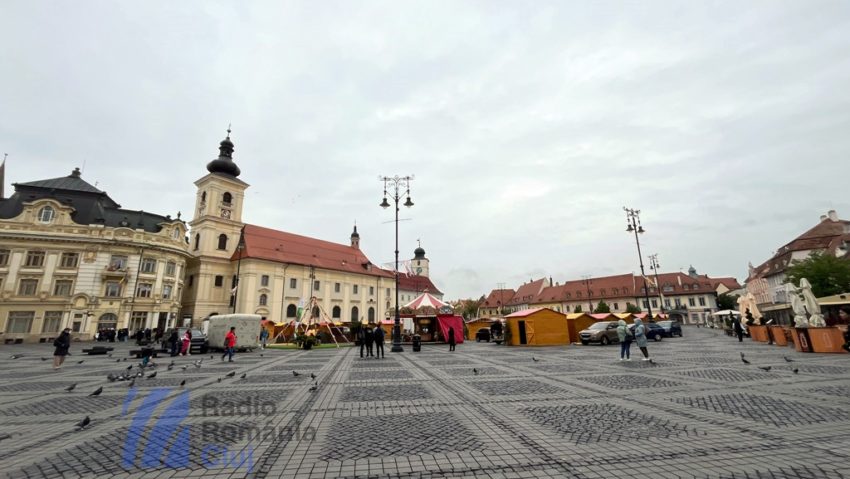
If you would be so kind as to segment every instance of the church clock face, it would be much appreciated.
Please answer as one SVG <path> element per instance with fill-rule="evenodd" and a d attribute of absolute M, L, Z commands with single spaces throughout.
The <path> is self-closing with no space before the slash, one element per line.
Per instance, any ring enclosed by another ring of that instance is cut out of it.
<path fill-rule="evenodd" d="M 231 211 L 227 209 L 222 209 L 221 212 L 221 217 L 226 219 L 230 219 L 231 215 Z"/>
<path fill-rule="evenodd" d="M 422 270 L 421 266 L 416 268 L 416 273 L 419 274 L 421 274 Z"/>

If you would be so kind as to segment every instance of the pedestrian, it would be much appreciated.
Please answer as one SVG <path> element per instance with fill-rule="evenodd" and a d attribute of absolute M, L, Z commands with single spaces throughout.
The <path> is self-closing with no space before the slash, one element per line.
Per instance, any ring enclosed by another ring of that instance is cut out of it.
<path fill-rule="evenodd" d="M 159 328 L 155 328 L 154 333 L 155 331 L 154 338 L 154 339 L 157 344 L 161 343 L 163 337 L 163 333 L 161 329 Z"/>
<path fill-rule="evenodd" d="M 839 311 L 839 318 L 844 321 L 847 326 L 844 333 L 845 344 L 841 347 L 850 354 L 850 306 L 842 306 Z"/>
<path fill-rule="evenodd" d="M 267 328 L 263 327 L 261 328 L 260 337 L 261 345 L 262 349 L 265 349 L 267 344 L 267 340 L 269 336 L 269 333 Z"/>
<path fill-rule="evenodd" d="M 367 357 L 374 357 L 373 350 L 374 334 L 371 328 L 366 328 L 365 339 L 367 348 Z"/>
<path fill-rule="evenodd" d="M 142 361 L 141 362 L 142 368 L 147 367 L 153 354 L 153 348 L 149 346 L 150 347 L 143 347 L 141 350 Z"/>
<path fill-rule="evenodd" d="M 635 340 L 642 353 L 644 357 L 643 360 L 646 361 L 650 360 L 647 348 L 647 342 L 646 331 L 645 327 L 640 319 L 635 319 L 635 325 L 634 332 Z"/>
<path fill-rule="evenodd" d="M 182 339 L 182 344 L 181 355 L 190 355 L 190 348 L 192 335 L 189 329 L 187 329 Z"/>
<path fill-rule="evenodd" d="M 361 325 L 358 330 L 357 335 L 357 339 L 360 345 L 360 357 L 363 358 L 364 356 L 364 352 L 366 348 L 366 328 Z"/>
<path fill-rule="evenodd" d="M 236 327 L 231 327 L 224 340 L 224 345 L 225 349 L 221 359 L 223 362 L 226 355 L 229 357 L 228 362 L 233 362 L 233 355 L 237 340 L 236 331 Z"/>
<path fill-rule="evenodd" d="M 64 362 L 66 356 L 70 354 L 69 351 L 71 339 L 70 336 L 70 328 L 65 328 L 59 336 L 55 339 L 53 344 L 55 348 L 54 355 L 53 366 L 54 370 L 58 370 Z"/>
<path fill-rule="evenodd" d="M 736 318 L 733 316 L 733 329 L 737 337 L 739 342 L 743 342 L 743 332 L 744 334 L 743 328 L 741 324 L 741 319 L 740 317 Z"/>
<path fill-rule="evenodd" d="M 144 337 L 147 342 L 150 343 L 151 339 L 151 330 L 150 328 L 146 328 L 144 332 Z"/>
<path fill-rule="evenodd" d="M 384 343 L 385 333 L 382 327 L 378 326 L 375 330 L 373 334 L 376 352 L 376 358 L 384 358 Z"/>
<path fill-rule="evenodd" d="M 135 337 L 136 339 L 136 344 L 140 346 L 141 346 L 142 342 L 144 338 L 144 331 L 140 328 L 136 333 Z"/>
<path fill-rule="evenodd" d="M 175 327 L 169 335 L 168 342 L 170 346 L 170 356 L 174 357 L 178 355 L 179 335 L 178 331 Z"/>
<path fill-rule="evenodd" d="M 447 341 L 449 345 L 449 351 L 451 352 L 455 351 L 456 344 L 455 331 L 453 327 L 450 327 L 447 334 Z"/>
<path fill-rule="evenodd" d="M 620 319 L 618 322 L 617 333 L 621 345 L 620 352 L 620 361 L 626 360 L 630 362 L 630 346 L 633 339 L 632 334 L 624 320 Z"/>

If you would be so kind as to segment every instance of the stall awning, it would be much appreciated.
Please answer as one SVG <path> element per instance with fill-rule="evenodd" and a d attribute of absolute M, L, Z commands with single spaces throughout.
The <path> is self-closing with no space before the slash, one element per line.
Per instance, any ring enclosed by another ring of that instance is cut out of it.
<path fill-rule="evenodd" d="M 424 292 L 412 301 L 403 306 L 415 310 L 425 307 L 430 307 L 436 310 L 444 306 L 448 306 L 448 304 L 441 301 L 432 295 L 426 292 Z"/>

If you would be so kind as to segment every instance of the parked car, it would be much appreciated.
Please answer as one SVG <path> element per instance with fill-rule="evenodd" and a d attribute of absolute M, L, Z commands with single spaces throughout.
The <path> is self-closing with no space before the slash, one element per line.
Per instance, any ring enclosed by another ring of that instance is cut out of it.
<path fill-rule="evenodd" d="M 682 337 L 682 329 L 680 323 L 676 321 L 670 320 L 666 320 L 664 321 L 660 321 L 655 324 L 657 324 L 664 329 L 664 337 L 670 337 L 677 336 Z"/>
<path fill-rule="evenodd" d="M 489 342 L 491 338 L 491 332 L 489 328 L 480 328 L 476 333 L 475 339 L 478 342 L 484 341 Z"/>
<path fill-rule="evenodd" d="M 206 354 L 210 348 L 206 337 L 201 330 L 193 328 L 189 328 L 191 332 L 192 337 L 190 345 L 190 354 Z M 168 343 L 168 339 L 175 328 L 170 328 L 166 330 L 161 343 L 161 349 L 164 353 L 170 350 L 170 344 Z M 178 331 L 178 351 L 182 344 L 182 339 L 187 328 L 176 328 Z"/>
<path fill-rule="evenodd" d="M 661 341 L 665 335 L 664 329 L 659 324 L 650 322 L 651 323 L 643 323 L 645 327 L 646 335 L 647 339 L 651 339 L 655 341 Z M 634 333 L 635 325 L 633 324 L 628 326 L 633 335 Z"/>
<path fill-rule="evenodd" d="M 617 329 L 618 323 L 614 321 L 602 321 L 594 324 L 579 333 L 580 340 L 583 345 L 597 342 L 602 345 L 606 345 L 610 343 L 617 343 L 618 341 Z"/>

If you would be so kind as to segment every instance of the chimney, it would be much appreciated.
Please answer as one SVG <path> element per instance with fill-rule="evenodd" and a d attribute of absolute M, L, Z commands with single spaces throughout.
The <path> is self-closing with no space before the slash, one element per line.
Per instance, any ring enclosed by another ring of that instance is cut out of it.
<path fill-rule="evenodd" d="M 833 209 L 828 211 L 828 218 L 833 222 L 837 222 L 839 221 L 836 210 Z"/>
<path fill-rule="evenodd" d="M 826 215 L 821 215 L 820 217 L 820 221 L 822 222 L 826 220 L 829 217 Z"/>

